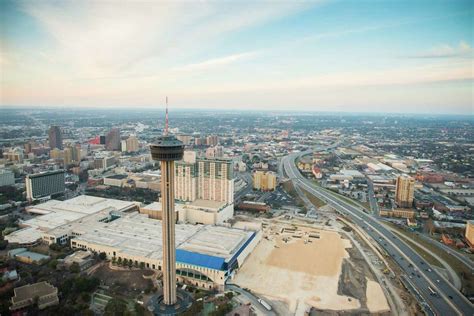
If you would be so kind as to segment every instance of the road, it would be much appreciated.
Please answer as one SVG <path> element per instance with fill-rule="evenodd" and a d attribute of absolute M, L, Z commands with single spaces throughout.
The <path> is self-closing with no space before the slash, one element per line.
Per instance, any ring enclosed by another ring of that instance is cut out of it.
<path fill-rule="evenodd" d="M 367 179 L 368 187 L 368 194 L 371 210 L 374 216 L 378 217 L 379 215 L 379 208 L 375 195 L 372 181 L 369 179 Z"/>
<path fill-rule="evenodd" d="M 376 218 L 365 213 L 361 207 L 357 207 L 348 203 L 325 189 L 316 186 L 302 175 L 297 168 L 295 164 L 295 159 L 309 152 L 299 152 L 285 157 L 283 163 L 285 171 L 294 184 L 303 188 L 311 194 L 325 201 L 332 206 L 340 213 L 351 219 L 354 223 L 366 231 L 367 234 L 373 238 L 400 267 L 406 273 L 413 285 L 436 315 L 474 315 L 474 307 L 467 299 L 439 274 L 417 253 L 397 238 L 397 236 L 380 224 Z M 430 289 L 435 293 L 433 294 Z"/>
<path fill-rule="evenodd" d="M 234 203 L 235 205 L 239 204 L 244 196 L 252 192 L 253 188 L 252 183 L 252 175 L 246 172 L 239 174 L 239 176 L 242 180 L 246 182 L 247 184 L 244 188 L 234 194 Z"/>
<path fill-rule="evenodd" d="M 226 284 L 225 286 L 226 288 L 236 292 L 246 297 L 257 310 L 263 315 L 273 315 L 271 316 L 277 315 L 272 311 L 268 311 L 263 305 L 258 302 L 258 297 L 257 297 L 251 293 L 233 284 Z M 268 300 L 264 300 L 268 303 L 269 303 Z"/>
<path fill-rule="evenodd" d="M 419 237 L 437 247 L 443 250 L 450 255 L 454 256 L 468 267 L 470 268 L 472 273 L 474 273 L 474 262 L 461 253 L 460 253 L 448 246 L 442 243 L 422 234 L 418 234 Z"/>

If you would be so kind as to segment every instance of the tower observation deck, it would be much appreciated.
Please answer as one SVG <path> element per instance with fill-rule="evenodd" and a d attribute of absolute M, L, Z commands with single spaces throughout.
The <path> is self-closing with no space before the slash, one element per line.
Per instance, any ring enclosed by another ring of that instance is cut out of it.
<path fill-rule="evenodd" d="M 150 146 L 152 159 L 161 163 L 161 188 L 162 218 L 163 258 L 163 294 L 156 299 L 153 311 L 155 315 L 173 315 L 187 308 L 186 304 L 190 303 L 190 297 L 184 293 L 177 293 L 176 280 L 176 258 L 175 229 L 176 217 L 174 203 L 174 164 L 176 160 L 181 160 L 184 152 L 184 144 L 171 135 L 168 135 L 168 107 L 166 107 L 166 125 L 164 135 L 158 138 L 157 142 Z"/>

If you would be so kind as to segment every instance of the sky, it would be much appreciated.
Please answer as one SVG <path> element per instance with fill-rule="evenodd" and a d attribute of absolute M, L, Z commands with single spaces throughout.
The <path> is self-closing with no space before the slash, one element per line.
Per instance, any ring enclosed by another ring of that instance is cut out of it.
<path fill-rule="evenodd" d="M 417 113 L 474 115 L 474 38 L 473 33 L 474 1 L 401 0 L 303 1 L 112 1 L 18 1 L 0 0 L 0 106 L 51 107 L 162 107 L 166 96 L 170 99 L 170 107 L 301 111 Z"/>

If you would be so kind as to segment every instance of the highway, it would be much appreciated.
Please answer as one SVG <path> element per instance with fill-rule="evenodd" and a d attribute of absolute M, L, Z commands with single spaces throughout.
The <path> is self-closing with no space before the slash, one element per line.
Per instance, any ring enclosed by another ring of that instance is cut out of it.
<path fill-rule="evenodd" d="M 259 313 L 257 314 L 261 315 L 274 316 L 276 315 L 274 311 L 269 311 L 259 302 L 258 301 L 259 298 L 253 294 L 241 288 L 237 285 L 229 283 L 227 283 L 225 287 L 228 289 L 236 292 L 247 298 L 247 300 L 251 302 L 252 306 L 253 306 L 257 309 Z M 269 304 L 267 299 L 266 301 L 268 305 Z"/>
<path fill-rule="evenodd" d="M 246 172 L 244 173 L 240 173 L 239 176 L 242 180 L 246 182 L 246 186 L 242 189 L 234 194 L 234 203 L 235 205 L 239 204 L 242 200 L 243 197 L 253 191 L 252 180 L 252 175 Z"/>
<path fill-rule="evenodd" d="M 295 186 L 299 186 L 315 196 L 325 201 L 332 206 L 340 213 L 349 218 L 375 240 L 386 253 L 394 259 L 400 267 L 405 272 L 411 283 L 418 293 L 431 308 L 431 312 L 437 315 L 474 315 L 474 307 L 467 299 L 429 265 L 422 257 L 400 240 L 390 231 L 378 222 L 376 218 L 365 213 L 361 207 L 356 207 L 324 189 L 316 186 L 302 175 L 297 168 L 295 164 L 295 159 L 309 152 L 299 152 L 288 155 L 284 158 L 282 163 L 285 171 L 289 178 L 293 180 Z"/>
<path fill-rule="evenodd" d="M 379 215 L 379 208 L 375 195 L 372 181 L 369 179 L 367 179 L 368 187 L 368 195 L 371 209 L 373 214 L 378 217 Z"/>
<path fill-rule="evenodd" d="M 460 253 L 446 245 L 429 237 L 424 235 L 425 234 L 418 234 L 418 236 L 426 241 L 439 248 L 443 250 L 449 254 L 455 257 L 462 262 L 468 267 L 471 269 L 471 272 L 474 272 L 474 262 L 461 253 Z"/>

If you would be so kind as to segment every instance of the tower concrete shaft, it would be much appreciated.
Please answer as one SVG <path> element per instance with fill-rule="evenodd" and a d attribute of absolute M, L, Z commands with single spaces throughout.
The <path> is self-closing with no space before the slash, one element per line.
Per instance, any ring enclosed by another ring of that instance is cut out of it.
<path fill-rule="evenodd" d="M 162 222 L 163 254 L 163 287 L 164 303 L 167 305 L 171 305 L 175 304 L 177 300 L 176 295 L 176 262 L 175 239 L 175 229 L 176 217 L 174 209 L 174 161 L 161 161 L 161 178 Z"/>

